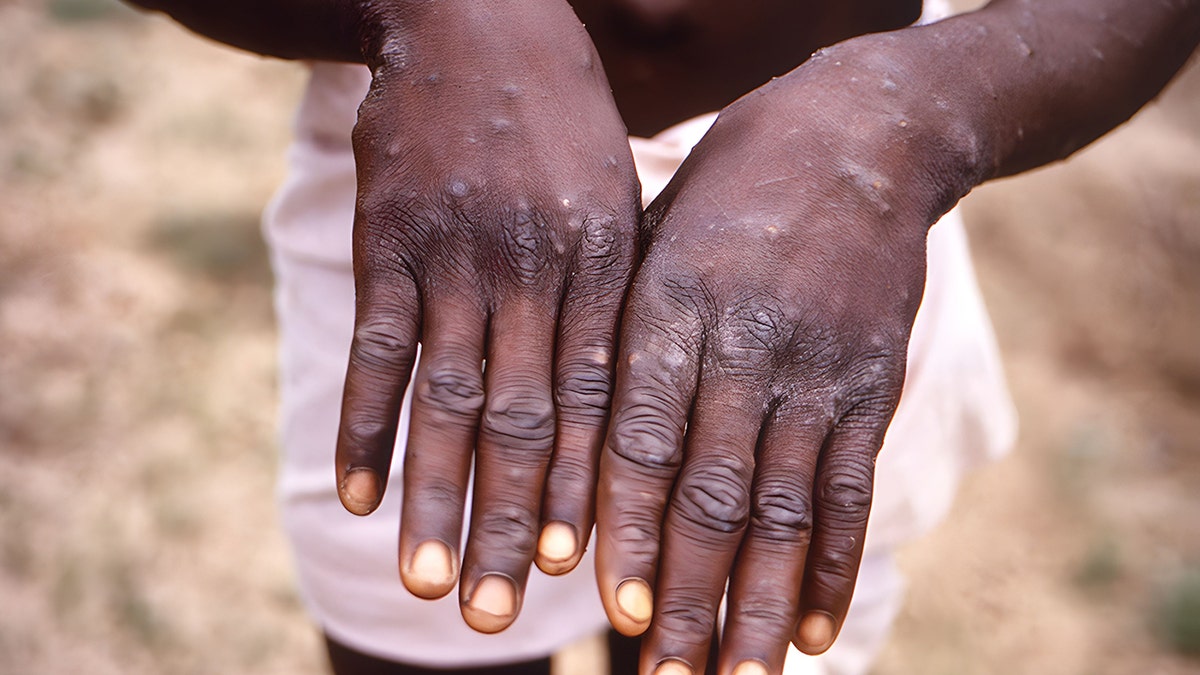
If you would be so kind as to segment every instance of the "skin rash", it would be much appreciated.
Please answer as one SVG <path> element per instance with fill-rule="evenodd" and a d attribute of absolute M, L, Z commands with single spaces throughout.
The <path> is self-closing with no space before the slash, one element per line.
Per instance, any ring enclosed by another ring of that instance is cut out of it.
<path fill-rule="evenodd" d="M 359 192 L 354 235 L 357 316 L 336 456 L 338 490 L 349 511 L 369 514 L 382 497 L 403 393 L 421 343 L 407 456 L 399 557 L 403 582 L 422 598 L 446 595 L 458 584 L 465 621 L 482 632 L 500 631 L 515 619 L 531 563 L 557 575 L 575 567 L 595 521 L 599 591 L 615 628 L 644 636 L 641 672 L 702 673 L 721 595 L 730 592 L 718 665 L 720 673 L 780 673 L 787 642 L 817 654 L 833 643 L 849 605 L 869 512 L 873 461 L 901 392 L 908 335 L 923 291 L 926 230 L 975 185 L 1063 158 L 1127 119 L 1167 83 L 1200 41 L 1200 0 L 995 0 L 979 11 L 924 27 L 909 27 L 922 8 L 914 1 L 577 0 L 571 7 L 560 0 L 142 0 L 201 33 L 266 55 L 367 63 L 375 76 L 354 133 Z M 658 199 L 642 214 L 626 133 L 648 134 L 710 109 L 722 114 Z M 461 515 L 473 460 L 477 487 L 470 539 L 460 556 Z"/>

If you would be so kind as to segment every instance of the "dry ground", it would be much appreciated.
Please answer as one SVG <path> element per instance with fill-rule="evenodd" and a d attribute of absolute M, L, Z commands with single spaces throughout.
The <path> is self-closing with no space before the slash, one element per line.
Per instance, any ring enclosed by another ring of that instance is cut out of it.
<path fill-rule="evenodd" d="M 188 37 L 166 21 L 138 17 L 107 0 L 0 0 L 0 673 L 321 673 L 319 643 L 298 605 L 272 502 L 274 365 L 269 278 L 256 224 L 258 211 L 281 176 L 290 114 L 304 77 L 300 67 L 251 57 Z M 877 675 L 1200 673 L 1200 661 L 1171 648 L 1170 635 L 1200 630 L 1200 338 L 1200 67 L 1131 124 L 1067 164 L 982 189 L 967 200 L 974 246 L 1022 417 L 1022 436 L 1014 455 L 969 479 L 951 521 L 904 554 L 911 597 Z"/>

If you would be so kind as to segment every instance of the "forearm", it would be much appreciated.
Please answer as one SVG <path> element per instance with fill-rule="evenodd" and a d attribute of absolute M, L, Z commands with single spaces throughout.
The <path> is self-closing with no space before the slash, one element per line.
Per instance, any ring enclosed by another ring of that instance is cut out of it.
<path fill-rule="evenodd" d="M 164 12 L 193 31 L 219 41 L 260 54 L 291 59 L 325 60 L 376 64 L 392 56 L 419 51 L 424 58 L 436 60 L 455 59 L 462 47 L 444 38 L 448 28 L 465 34 L 473 30 L 512 36 L 512 40 L 536 31 L 564 32 L 582 28 L 564 0 L 467 0 L 463 2 L 432 3 L 413 0 L 126 0 L 145 9 Z"/>
<path fill-rule="evenodd" d="M 1200 0 L 1044 0 L 994 0 L 984 9 L 929 28 L 948 32 L 951 43 L 959 42 L 963 68 L 975 70 L 963 74 L 970 95 L 962 112 L 967 115 L 984 151 L 984 179 L 1014 174 L 1066 157 L 1125 121 L 1161 91 L 1200 43 Z"/>
<path fill-rule="evenodd" d="M 364 62 L 364 42 L 383 30 L 371 9 L 387 2 L 364 2 L 360 0 L 126 0 L 145 9 L 164 12 L 191 30 L 224 43 L 261 54 L 284 58 Z"/>
<path fill-rule="evenodd" d="M 978 184 L 990 179 L 1014 174 L 1064 158 L 1128 119 L 1166 85 L 1200 43 L 1200 0 L 1155 1 L 1102 0 L 994 0 L 986 8 L 930 25 L 859 37 L 828 48 L 779 82 L 800 95 L 798 110 L 815 95 L 832 109 L 853 111 L 842 123 L 854 129 L 868 129 L 878 156 L 871 160 L 909 175 L 929 176 L 934 199 L 924 202 L 935 217 Z"/>

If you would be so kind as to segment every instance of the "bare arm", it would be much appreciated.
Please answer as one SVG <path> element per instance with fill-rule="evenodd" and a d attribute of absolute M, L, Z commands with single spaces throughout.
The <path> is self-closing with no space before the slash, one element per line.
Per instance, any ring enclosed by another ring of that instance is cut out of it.
<path fill-rule="evenodd" d="M 941 161 L 946 171 L 961 171 L 963 192 L 985 180 L 1014 174 L 1064 158 L 1125 121 L 1162 90 L 1200 44 L 1200 3 L 1195 0 L 1039 0 L 994 0 L 983 9 L 931 25 L 853 39 L 823 51 L 812 63 L 835 60 L 844 68 L 843 92 L 870 100 L 879 98 L 872 90 L 892 81 L 895 96 L 910 113 L 911 121 L 924 121 L 924 129 L 901 128 L 900 135 L 915 133 L 948 152 Z"/>
<path fill-rule="evenodd" d="M 566 573 L 580 562 L 592 527 L 595 477 L 610 395 L 618 314 L 633 264 L 640 195 L 627 138 L 596 52 L 584 28 L 564 0 L 362 0 L 140 0 L 141 5 L 162 10 L 198 32 L 239 47 L 283 57 L 366 62 L 374 75 L 353 134 L 358 192 L 354 228 L 356 324 L 349 357 L 335 461 L 338 492 L 346 509 L 363 516 L 377 509 L 387 484 L 406 387 L 415 373 L 405 468 L 399 551 L 401 579 L 414 594 L 437 599 L 457 588 L 466 623 L 485 633 L 503 630 L 516 618 L 532 561 L 550 574 Z M 474 508 L 465 550 L 459 551 L 467 488 L 474 471 Z"/>
<path fill-rule="evenodd" d="M 902 391 L 909 334 L 924 290 L 927 230 L 975 185 L 1065 157 L 1126 119 L 1161 89 L 1200 41 L 1200 0 L 996 0 L 983 10 L 927 26 L 855 38 L 821 51 L 805 64 L 729 105 L 644 217 L 649 243 L 634 280 L 624 316 L 612 417 L 602 462 L 597 520 L 597 569 L 601 595 L 614 627 L 627 634 L 644 633 L 641 672 L 702 673 L 721 597 L 729 589 L 718 673 L 780 673 L 788 639 L 809 654 L 828 650 L 842 626 L 854 588 L 871 504 L 874 461 Z"/>
<path fill-rule="evenodd" d="M 360 62 L 364 60 L 364 39 L 376 36 L 380 28 L 378 18 L 383 7 L 391 3 L 350 0 L 127 0 L 132 4 L 151 10 L 164 12 L 191 30 L 227 44 L 261 54 L 285 58 Z"/>

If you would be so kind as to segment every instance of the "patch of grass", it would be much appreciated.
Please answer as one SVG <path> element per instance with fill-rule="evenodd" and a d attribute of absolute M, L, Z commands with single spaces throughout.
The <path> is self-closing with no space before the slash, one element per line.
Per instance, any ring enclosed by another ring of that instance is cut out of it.
<path fill-rule="evenodd" d="M 1190 569 L 1167 586 L 1162 592 L 1153 610 L 1153 622 L 1162 641 L 1170 648 L 1178 653 L 1200 659 L 1200 565 Z"/>

